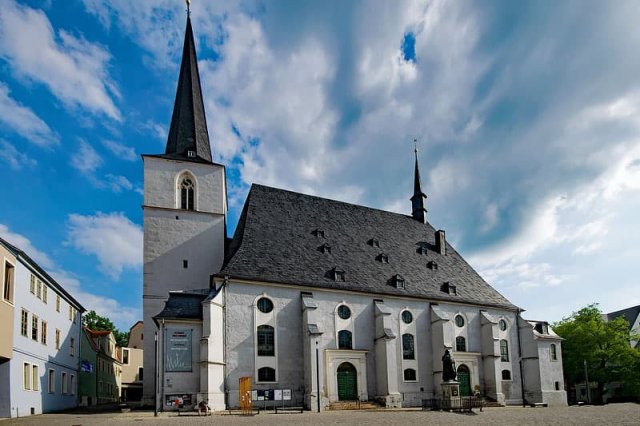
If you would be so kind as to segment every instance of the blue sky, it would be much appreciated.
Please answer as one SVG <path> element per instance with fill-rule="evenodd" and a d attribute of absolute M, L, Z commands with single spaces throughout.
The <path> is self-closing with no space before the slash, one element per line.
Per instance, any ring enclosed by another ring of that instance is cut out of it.
<path fill-rule="evenodd" d="M 431 224 L 447 231 L 447 237 L 489 282 L 534 319 L 556 320 L 589 303 L 597 302 L 608 312 L 640 303 L 640 225 L 636 217 L 640 206 L 640 34 L 638 2 L 450 2 L 430 1 L 216 2 L 193 0 L 192 15 L 213 155 L 228 171 L 231 235 L 250 184 L 254 182 L 409 214 L 415 138 L 419 139 L 421 169 Z M 120 328 L 127 328 L 141 317 L 142 237 L 142 155 L 163 152 L 173 103 L 185 23 L 185 6 L 182 0 L 4 0 L 0 13 L 0 177 L 3 183 L 3 205 L 0 211 L 0 235 L 25 249 L 88 307 L 112 318 Z"/>

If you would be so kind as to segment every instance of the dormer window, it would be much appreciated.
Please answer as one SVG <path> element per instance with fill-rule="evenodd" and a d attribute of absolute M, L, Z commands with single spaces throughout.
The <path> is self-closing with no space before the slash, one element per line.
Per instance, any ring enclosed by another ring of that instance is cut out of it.
<path fill-rule="evenodd" d="M 432 270 L 438 270 L 438 265 L 437 263 L 433 261 L 429 261 L 427 264 L 427 267 Z"/>
<path fill-rule="evenodd" d="M 345 272 L 342 270 L 336 267 L 332 270 L 332 274 L 333 280 L 339 282 L 337 281 L 344 282 L 345 280 Z"/>
<path fill-rule="evenodd" d="M 325 238 L 325 234 L 324 230 L 316 229 L 311 233 L 315 236 L 321 238 Z"/>
<path fill-rule="evenodd" d="M 331 246 L 325 243 L 319 247 L 318 248 L 319 251 L 326 254 L 330 254 L 331 252 Z"/>
<path fill-rule="evenodd" d="M 540 334 L 549 334 L 548 331 L 548 327 L 547 323 L 543 322 L 542 322 L 535 324 L 535 330 Z"/>
<path fill-rule="evenodd" d="M 451 295 L 457 295 L 457 287 L 449 282 L 444 282 L 441 287 L 441 291 Z"/>
<path fill-rule="evenodd" d="M 394 287 L 404 289 L 405 287 L 405 280 L 401 275 L 397 274 L 393 276 L 391 280 L 391 283 Z"/>
<path fill-rule="evenodd" d="M 187 153 L 187 157 L 190 158 L 195 158 L 196 156 L 196 152 L 192 150 L 188 150 Z"/>
<path fill-rule="evenodd" d="M 387 254 L 383 253 L 380 253 L 376 258 L 376 260 L 382 263 L 388 264 L 389 262 L 389 258 Z"/>
<path fill-rule="evenodd" d="M 426 255 L 428 251 L 427 247 L 423 245 L 420 245 L 416 250 L 417 253 L 421 255 Z"/>
<path fill-rule="evenodd" d="M 181 178 L 179 186 L 180 194 L 180 208 L 184 210 L 195 210 L 195 186 L 193 178 L 190 175 L 186 174 Z"/>
<path fill-rule="evenodd" d="M 373 238 L 369 240 L 368 243 L 370 246 L 379 248 L 380 247 L 379 240 L 375 238 Z"/>

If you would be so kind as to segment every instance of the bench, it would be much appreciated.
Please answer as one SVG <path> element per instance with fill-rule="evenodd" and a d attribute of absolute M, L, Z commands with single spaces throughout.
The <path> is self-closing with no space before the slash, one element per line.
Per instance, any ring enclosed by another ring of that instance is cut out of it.
<path fill-rule="evenodd" d="M 547 403 L 543 403 L 537 402 L 539 403 L 531 403 L 530 406 L 532 408 L 544 407 L 548 407 L 548 405 Z"/>
<path fill-rule="evenodd" d="M 299 413 L 303 413 L 304 409 L 304 407 L 296 407 L 291 406 L 287 407 L 275 407 L 275 412 L 276 414 L 281 413 L 293 413 L 297 412 Z"/>

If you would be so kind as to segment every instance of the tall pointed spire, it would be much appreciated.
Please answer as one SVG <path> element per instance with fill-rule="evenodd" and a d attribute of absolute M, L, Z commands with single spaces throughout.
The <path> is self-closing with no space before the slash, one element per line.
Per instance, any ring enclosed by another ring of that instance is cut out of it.
<path fill-rule="evenodd" d="M 411 200 L 412 204 L 412 216 L 414 219 L 423 223 L 426 223 L 426 215 L 427 211 L 425 207 L 425 201 L 427 197 L 423 192 L 421 188 L 421 181 L 420 177 L 418 161 L 418 156 L 417 141 L 418 140 L 414 139 L 415 166 L 414 177 L 414 193 L 410 200 Z"/>
<path fill-rule="evenodd" d="M 165 153 L 191 160 L 205 160 L 211 162 L 212 158 L 200 81 L 194 40 L 189 11 L 188 9 L 185 37 L 178 84 L 174 106 Z"/>

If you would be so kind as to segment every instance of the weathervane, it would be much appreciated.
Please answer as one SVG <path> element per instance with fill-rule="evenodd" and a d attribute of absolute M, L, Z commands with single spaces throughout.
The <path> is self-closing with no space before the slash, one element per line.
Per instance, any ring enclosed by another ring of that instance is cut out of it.
<path fill-rule="evenodd" d="M 414 151 L 417 155 L 418 152 L 417 143 L 417 138 L 415 138 L 413 139 L 414 145 Z"/>
<path fill-rule="evenodd" d="M 191 0 L 185 0 L 187 7 L 187 14 L 190 15 L 190 6 Z"/>

